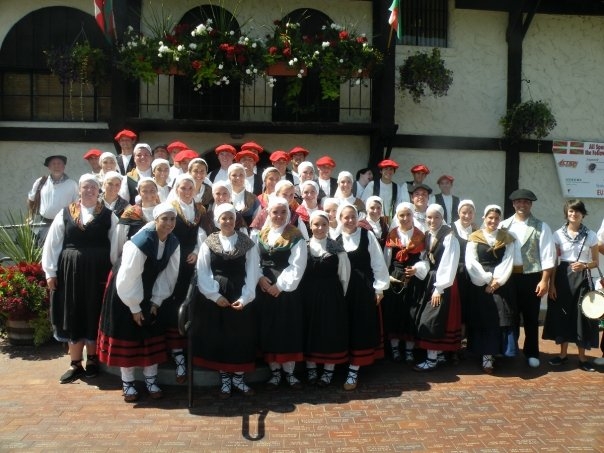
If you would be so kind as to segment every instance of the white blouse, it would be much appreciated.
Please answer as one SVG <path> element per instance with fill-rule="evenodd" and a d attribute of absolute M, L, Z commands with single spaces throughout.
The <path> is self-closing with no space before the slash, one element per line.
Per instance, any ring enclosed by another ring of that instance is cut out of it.
<path fill-rule="evenodd" d="M 211 253 L 209 248 L 205 242 L 201 246 L 196 266 L 198 287 L 201 293 L 208 299 L 216 303 L 221 296 L 218 282 L 214 279 L 211 264 Z M 255 299 L 255 292 L 257 283 L 260 277 L 260 264 L 258 251 L 256 247 L 252 247 L 246 254 L 245 270 L 246 272 L 245 282 L 241 290 L 241 296 L 235 301 L 228 301 L 232 303 L 239 300 L 244 306 Z M 225 252 L 229 252 L 234 250 L 238 235 L 234 234 L 228 237 L 224 236 L 219 232 L 219 239 L 222 247 Z"/>
<path fill-rule="evenodd" d="M 469 236 L 473 231 L 472 230 L 472 225 L 465 227 L 462 225 L 460 220 L 458 219 L 453 223 L 452 227 L 456 230 L 458 234 L 462 239 L 467 240 Z"/>
<path fill-rule="evenodd" d="M 128 239 L 128 235 L 130 227 L 129 225 L 118 223 L 113 234 L 111 242 L 111 246 L 110 257 L 112 264 L 115 264 L 121 255 L 124 245 Z M 153 211 L 154 207 L 142 207 L 144 220 L 148 223 L 153 221 Z"/>
<path fill-rule="evenodd" d="M 122 263 L 116 277 L 116 287 L 117 293 L 120 298 L 133 314 L 141 311 L 140 307 L 144 294 L 142 275 L 147 257 L 133 242 L 129 241 L 124 245 L 122 257 Z M 166 268 L 160 272 L 154 283 L 152 291 L 151 302 L 160 306 L 163 300 L 169 297 L 172 293 L 177 279 L 180 261 L 180 246 L 178 246 L 173 253 Z M 157 259 L 161 257 L 165 248 L 165 242 L 159 241 Z"/>
<path fill-rule="evenodd" d="M 291 249 L 287 267 L 282 271 L 277 280 L 276 285 L 279 290 L 289 292 L 296 290 L 303 276 L 307 262 L 307 250 L 306 241 L 300 239 Z M 267 242 L 269 246 L 273 246 L 284 230 L 286 225 L 275 229 L 271 228 L 267 236 Z"/>
<path fill-rule="evenodd" d="M 65 235 L 65 227 L 63 214 L 64 210 L 61 210 L 55 217 L 49 229 L 47 237 L 43 247 L 43 251 L 41 263 L 46 275 L 46 279 L 56 277 L 58 269 L 60 255 L 62 251 Z M 81 206 L 80 218 L 83 225 L 90 222 L 93 218 L 94 207 L 88 208 Z M 117 216 L 112 211 L 111 218 L 111 226 L 108 232 L 108 237 L 110 241 L 114 234 L 118 220 Z"/>
<path fill-rule="evenodd" d="M 374 275 L 373 287 L 377 295 L 378 294 L 382 294 L 384 290 L 388 289 L 390 285 L 390 278 L 386 264 L 384 260 L 384 256 L 377 239 L 372 232 L 367 232 L 368 242 L 368 249 L 370 256 L 370 262 Z M 351 235 L 343 231 L 341 235 L 344 249 L 348 252 L 355 251 L 359 247 L 361 235 L 361 228 L 359 226 Z"/>
<path fill-rule="evenodd" d="M 559 257 L 560 261 L 590 263 L 593 259 L 591 252 L 591 247 L 598 245 L 598 240 L 596 234 L 592 230 L 588 230 L 588 234 L 586 238 L 576 242 L 571 242 L 564 236 L 562 228 L 560 228 L 553 233 L 554 241 L 560 253 Z"/>
<path fill-rule="evenodd" d="M 351 272 L 351 267 L 347 252 L 340 252 L 337 254 L 338 258 L 338 276 L 343 288 L 343 293 L 346 294 Z M 327 240 L 326 238 L 322 239 L 317 239 L 312 237 L 309 242 L 309 250 L 312 257 L 320 257 L 327 254 L 326 244 Z"/>
<path fill-rule="evenodd" d="M 444 251 L 438 267 L 436 273 L 433 296 L 442 294 L 446 288 L 452 286 L 456 276 L 460 255 L 460 250 L 459 241 L 452 233 L 445 236 L 443 240 Z M 430 269 L 430 264 L 427 257 L 428 251 L 424 251 L 424 260 L 417 264 L 424 267 L 425 271 L 426 276 Z M 436 237 L 437 231 L 431 232 Z"/>
<path fill-rule="evenodd" d="M 477 242 L 468 241 L 466 248 L 465 263 L 467 271 L 473 284 L 477 286 L 483 286 L 489 284 L 493 278 L 502 286 L 507 282 L 511 275 L 513 266 L 513 262 L 517 241 L 515 241 L 506 245 L 506 249 L 501 263 L 496 266 L 493 272 L 486 272 L 478 260 L 477 251 Z M 482 229 L 484 236 L 490 246 L 494 245 L 496 239 L 497 231 L 491 233 L 484 229 Z"/>

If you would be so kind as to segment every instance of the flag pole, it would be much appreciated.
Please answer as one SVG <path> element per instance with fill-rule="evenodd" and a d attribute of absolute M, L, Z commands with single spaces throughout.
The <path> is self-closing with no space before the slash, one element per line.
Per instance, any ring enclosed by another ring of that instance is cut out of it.
<path fill-rule="evenodd" d="M 387 46 L 388 51 L 390 51 L 391 44 L 394 30 L 391 26 L 390 29 L 389 36 Z"/>

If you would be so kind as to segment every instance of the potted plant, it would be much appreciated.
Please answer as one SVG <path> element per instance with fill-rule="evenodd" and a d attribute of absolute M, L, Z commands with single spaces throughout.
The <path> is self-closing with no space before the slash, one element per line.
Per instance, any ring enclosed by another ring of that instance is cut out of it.
<path fill-rule="evenodd" d="M 420 103 L 422 97 L 426 95 L 426 91 L 428 88 L 434 97 L 441 97 L 447 94 L 453 80 L 453 72 L 446 67 L 442 59 L 438 48 L 433 48 L 431 53 L 421 52 L 417 52 L 413 55 L 409 56 L 399 68 L 400 81 L 399 88 L 403 94 L 409 93 L 415 103 Z"/>
<path fill-rule="evenodd" d="M 549 105 L 543 101 L 535 101 L 531 100 L 516 105 L 507 110 L 506 115 L 500 118 L 500 123 L 503 127 L 504 131 L 504 137 L 512 141 L 517 141 L 523 138 L 535 137 L 538 141 L 549 134 L 557 124 Z"/>
<path fill-rule="evenodd" d="M 9 221 L 13 224 L 10 229 L 6 227 L 0 228 L 0 253 L 9 264 L 0 264 L 0 313 L 6 324 L 9 341 L 14 344 L 33 344 L 37 346 L 49 340 L 52 335 L 52 330 L 49 320 L 49 299 L 46 284 L 46 279 L 40 263 L 42 249 L 36 245 L 36 238 L 30 226 L 21 219 L 20 223 L 12 214 L 8 214 Z"/>
<path fill-rule="evenodd" d="M 69 87 L 69 100 L 71 117 L 74 118 L 74 114 L 72 102 L 74 90 L 74 85 L 79 85 L 80 110 L 80 118 L 83 122 L 83 95 L 85 85 L 90 84 L 96 87 L 108 79 L 109 71 L 109 59 L 106 53 L 103 49 L 92 46 L 88 40 L 84 40 L 75 42 L 69 46 L 57 47 L 44 51 L 46 57 L 47 65 L 52 74 L 56 75 L 62 85 Z"/>

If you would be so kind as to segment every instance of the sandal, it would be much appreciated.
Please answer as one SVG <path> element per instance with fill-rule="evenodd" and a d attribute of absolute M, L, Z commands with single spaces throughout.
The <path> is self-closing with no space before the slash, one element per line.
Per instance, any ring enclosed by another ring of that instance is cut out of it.
<path fill-rule="evenodd" d="M 232 378 L 232 385 L 234 389 L 240 392 L 245 396 L 253 396 L 255 393 L 253 389 L 247 385 L 244 381 L 244 375 L 242 372 L 241 374 L 235 373 Z"/>
<path fill-rule="evenodd" d="M 350 368 L 349 369 L 347 378 L 343 386 L 344 390 L 349 391 L 353 390 L 357 388 L 358 374 L 358 368 L 357 370 Z"/>
<path fill-rule="evenodd" d="M 437 364 L 445 364 L 447 360 L 445 355 L 444 352 L 439 352 L 437 355 Z"/>
<path fill-rule="evenodd" d="M 392 356 L 392 360 L 397 363 L 402 361 L 402 357 L 398 346 L 392 346 L 391 351 Z"/>
<path fill-rule="evenodd" d="M 406 349 L 405 352 L 405 362 L 409 364 L 411 364 L 415 361 L 413 351 L 412 349 Z"/>
<path fill-rule="evenodd" d="M 323 388 L 329 386 L 333 377 L 335 371 L 331 370 L 326 370 L 324 369 L 321 377 L 317 384 L 319 387 Z"/>
<path fill-rule="evenodd" d="M 176 365 L 175 374 L 176 372 L 176 383 L 183 384 L 187 382 L 187 376 L 186 363 L 185 356 L 181 353 L 173 353 L 173 358 Z"/>
<path fill-rule="evenodd" d="M 494 370 L 494 357 L 491 355 L 483 355 L 482 358 L 482 367 L 484 372 L 488 374 L 492 374 Z"/>
<path fill-rule="evenodd" d="M 231 374 L 226 372 L 220 372 L 221 382 L 221 386 L 219 396 L 220 399 L 226 399 L 230 398 L 231 394 L 232 383 Z"/>
<path fill-rule="evenodd" d="M 99 372 L 98 355 L 88 355 L 87 358 L 85 370 L 85 376 L 88 378 L 93 378 L 97 376 L 98 376 Z"/>
<path fill-rule="evenodd" d="M 138 391 L 137 391 L 133 381 L 129 382 L 124 381 L 122 382 L 123 386 L 123 393 L 124 401 L 127 402 L 134 402 L 138 400 L 139 399 L 139 395 Z"/>
<path fill-rule="evenodd" d="M 297 379 L 293 373 L 285 373 L 285 377 L 287 382 L 292 389 L 298 390 L 302 389 L 302 383 Z"/>
<path fill-rule="evenodd" d="M 266 382 L 265 386 L 267 390 L 276 390 L 279 385 L 280 385 L 281 379 L 281 369 L 275 369 L 277 370 L 272 370 L 272 375 L 270 379 Z"/>
<path fill-rule="evenodd" d="M 153 376 L 145 376 L 145 382 L 149 395 L 153 399 L 159 399 L 163 397 L 163 393 L 161 389 L 157 384 L 157 375 Z"/>
<path fill-rule="evenodd" d="M 420 363 L 413 367 L 414 371 L 431 371 L 435 369 L 437 365 L 437 359 L 428 359 L 428 357 L 425 361 Z"/>
<path fill-rule="evenodd" d="M 81 364 L 82 360 L 78 360 L 72 361 L 71 360 L 70 367 L 60 378 L 60 383 L 63 384 L 74 382 L 76 380 L 85 375 L 85 371 Z"/>
<path fill-rule="evenodd" d="M 307 377 L 308 383 L 309 385 L 313 385 L 317 384 L 318 378 L 318 372 L 316 367 L 312 368 L 307 368 Z"/>

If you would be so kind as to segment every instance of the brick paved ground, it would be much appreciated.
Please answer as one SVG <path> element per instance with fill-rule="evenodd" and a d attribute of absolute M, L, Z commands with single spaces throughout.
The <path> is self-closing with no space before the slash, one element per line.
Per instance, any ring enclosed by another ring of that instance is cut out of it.
<path fill-rule="evenodd" d="M 336 375 L 337 384 L 327 389 L 308 388 L 297 392 L 285 389 L 272 393 L 260 389 L 251 399 L 236 395 L 224 402 L 216 398 L 216 389 L 198 388 L 194 408 L 188 410 L 186 386 L 164 386 L 166 398 L 155 402 L 145 397 L 133 405 L 122 402 L 119 378 L 107 374 L 91 380 L 61 386 L 57 381 L 69 362 L 59 345 L 51 344 L 38 349 L 12 347 L 0 342 L 0 451 L 17 450 L 55 452 L 163 451 L 228 452 L 395 452 L 405 451 L 528 452 L 604 451 L 604 381 L 602 372 L 588 373 L 576 369 L 576 356 L 571 357 L 569 366 L 554 371 L 545 362 L 538 370 L 529 369 L 520 358 L 500 362 L 495 376 L 483 375 L 475 358 L 468 357 L 457 366 L 447 365 L 429 374 L 414 373 L 408 366 L 384 362 L 361 371 L 359 388 L 351 393 L 340 389 L 345 375 L 342 369 Z M 542 342 L 543 363 L 558 350 L 551 342 Z"/>

